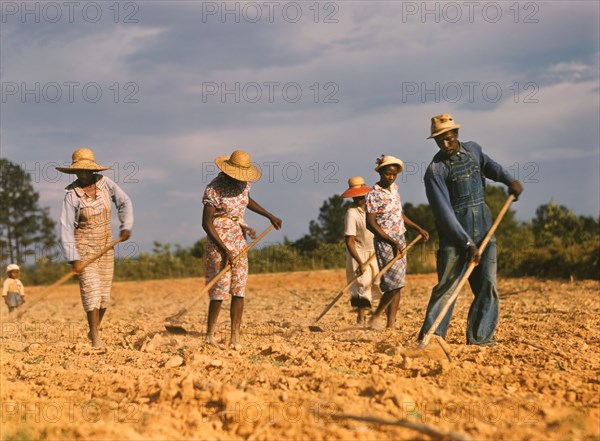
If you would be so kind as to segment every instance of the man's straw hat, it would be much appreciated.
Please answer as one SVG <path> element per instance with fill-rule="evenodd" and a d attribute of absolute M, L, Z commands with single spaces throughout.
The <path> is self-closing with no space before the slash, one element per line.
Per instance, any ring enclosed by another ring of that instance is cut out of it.
<path fill-rule="evenodd" d="M 57 170 L 64 173 L 73 174 L 77 173 L 79 171 L 94 171 L 92 172 L 100 171 L 109 170 L 110 168 L 99 165 L 95 163 L 95 159 L 94 154 L 91 149 L 85 148 L 79 148 L 73 152 L 72 157 L 72 164 L 67 167 L 56 167 Z"/>
<path fill-rule="evenodd" d="M 377 166 L 374 170 L 377 172 L 382 168 L 389 165 L 398 165 L 399 167 L 399 172 L 402 172 L 404 168 L 404 164 L 403 161 L 393 156 L 389 155 L 381 155 L 376 161 Z"/>
<path fill-rule="evenodd" d="M 444 133 L 451 130 L 460 128 L 461 126 L 455 122 L 450 114 L 441 114 L 431 118 L 431 135 L 426 139 L 431 139 Z"/>
<path fill-rule="evenodd" d="M 250 156 L 246 151 L 236 150 L 229 156 L 223 156 L 217 157 L 214 161 L 220 170 L 229 176 L 237 180 L 242 181 L 251 182 L 259 180 L 261 177 L 261 171 L 255 166 L 251 164 Z"/>
<path fill-rule="evenodd" d="M 354 176 L 348 180 L 348 184 L 349 188 L 342 193 L 342 197 L 346 198 L 350 198 L 364 196 L 372 189 L 368 186 L 366 186 L 365 181 L 362 177 L 358 176 Z"/>

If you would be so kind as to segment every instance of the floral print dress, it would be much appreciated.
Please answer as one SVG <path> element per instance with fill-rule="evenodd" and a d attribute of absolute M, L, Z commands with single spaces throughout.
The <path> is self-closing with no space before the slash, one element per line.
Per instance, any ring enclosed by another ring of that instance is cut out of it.
<path fill-rule="evenodd" d="M 244 213 L 249 202 L 250 182 L 233 181 L 221 173 L 208 184 L 203 195 L 203 204 L 216 208 L 213 223 L 220 238 L 226 247 L 236 256 L 246 248 L 246 242 L 240 225 L 245 225 L 243 219 Z M 244 297 L 248 274 L 248 258 L 245 254 L 234 265 L 208 292 L 210 300 L 226 300 L 229 296 Z M 206 271 L 205 278 L 207 283 L 219 273 L 225 265 L 226 257 L 220 248 L 209 236 L 207 242 L 207 251 L 205 261 Z"/>
<path fill-rule="evenodd" d="M 366 196 L 366 213 L 376 213 L 376 222 L 384 231 L 388 235 L 405 247 L 406 243 L 404 238 L 404 234 L 406 230 L 404 222 L 402 206 L 397 184 L 393 183 L 388 189 L 384 189 L 376 183 L 372 189 Z M 401 288 L 405 286 L 406 267 L 406 256 L 400 259 L 381 277 L 380 284 L 381 291 L 386 292 L 396 289 Z M 374 245 L 380 270 L 391 261 L 394 256 L 393 247 L 389 244 L 375 237 L 374 240 Z"/>

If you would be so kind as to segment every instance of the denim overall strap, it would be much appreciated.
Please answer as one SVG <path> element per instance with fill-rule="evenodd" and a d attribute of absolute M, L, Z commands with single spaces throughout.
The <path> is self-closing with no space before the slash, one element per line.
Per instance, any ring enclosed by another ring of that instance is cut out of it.
<path fill-rule="evenodd" d="M 451 203 L 456 213 L 465 208 L 484 203 L 484 183 L 479 164 L 468 150 L 461 143 L 460 150 L 467 155 L 467 161 L 454 161 L 447 159 L 445 161 L 449 169 L 448 185 L 450 192 Z"/>

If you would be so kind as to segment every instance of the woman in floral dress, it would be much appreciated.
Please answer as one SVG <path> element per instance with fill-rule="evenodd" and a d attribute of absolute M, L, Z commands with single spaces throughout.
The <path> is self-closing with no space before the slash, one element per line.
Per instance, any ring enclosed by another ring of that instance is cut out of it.
<path fill-rule="evenodd" d="M 398 186 L 395 182 L 398 175 L 404 168 L 403 162 L 396 157 L 383 155 L 376 160 L 377 166 L 374 170 L 379 173 L 380 179 L 366 196 L 367 227 L 375 235 L 374 242 L 378 264 L 380 269 L 384 268 L 406 245 L 404 234 L 406 230 L 405 224 L 414 229 L 428 241 L 429 233 L 410 220 L 403 212 Z M 393 328 L 399 304 L 401 289 L 405 286 L 406 264 L 406 255 L 400 259 L 381 277 L 380 286 L 383 295 L 370 323 L 372 328 L 382 328 L 379 316 L 384 308 L 386 308 L 387 320 L 387 328 Z"/>
<path fill-rule="evenodd" d="M 244 304 L 245 289 L 248 275 L 248 259 L 245 253 L 234 263 L 234 259 L 246 248 L 246 233 L 254 240 L 256 232 L 243 221 L 246 208 L 269 219 L 276 229 L 281 229 L 282 221 L 263 208 L 250 197 L 251 182 L 259 180 L 262 174 L 251 162 L 248 153 L 236 149 L 230 156 L 217 157 L 214 161 L 222 172 L 206 186 L 203 198 L 204 207 L 202 225 L 207 234 L 206 275 L 207 283 L 219 273 L 227 263 L 232 267 L 209 291 L 209 308 L 207 330 L 207 343 L 219 347 L 214 336 L 215 327 L 220 311 L 222 302 L 231 296 L 230 316 L 231 320 L 231 346 L 235 349 L 241 349 L 240 330 Z"/>

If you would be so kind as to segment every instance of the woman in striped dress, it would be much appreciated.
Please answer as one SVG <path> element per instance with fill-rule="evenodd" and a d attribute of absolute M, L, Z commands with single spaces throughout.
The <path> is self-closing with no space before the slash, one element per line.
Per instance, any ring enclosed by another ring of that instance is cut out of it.
<path fill-rule="evenodd" d="M 109 169 L 95 163 L 93 151 L 82 147 L 73 153 L 71 167 L 57 167 L 58 171 L 77 175 L 77 179 L 65 189 L 66 193 L 63 203 L 61 217 L 61 242 L 66 259 L 71 263 L 73 271 L 79 276 L 80 292 L 83 308 L 87 315 L 89 330 L 88 336 L 94 349 L 104 347 L 104 343 L 99 336 L 99 328 L 109 303 L 114 267 L 114 250 L 110 250 L 82 269 L 83 263 L 92 258 L 112 242 L 111 217 L 111 201 L 115 203 L 121 224 L 120 231 L 120 240 L 125 241 L 130 237 L 133 223 L 133 209 L 131 201 L 127 195 L 118 185 L 108 178 L 95 173 Z"/>

